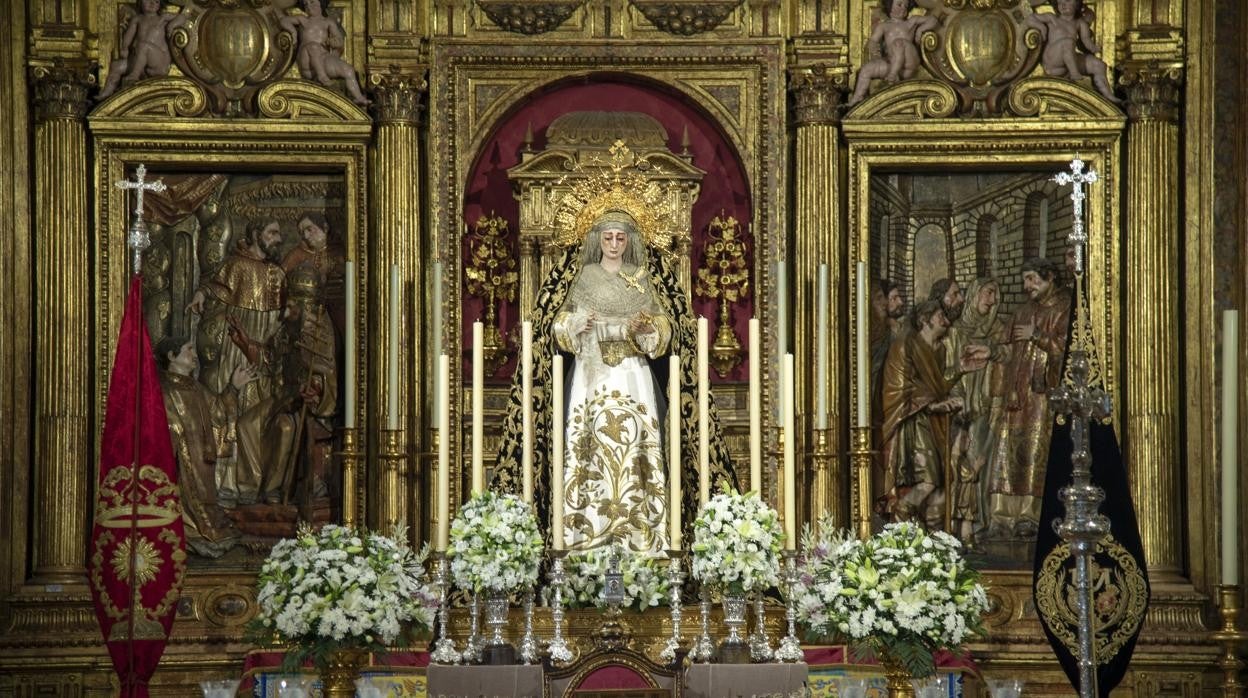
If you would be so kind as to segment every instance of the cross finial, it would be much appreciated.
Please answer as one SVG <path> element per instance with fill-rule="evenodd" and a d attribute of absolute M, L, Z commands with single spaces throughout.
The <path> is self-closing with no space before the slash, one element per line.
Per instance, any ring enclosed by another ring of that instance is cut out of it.
<path fill-rule="evenodd" d="M 145 182 L 146 172 L 145 165 L 141 163 L 137 166 L 135 173 L 135 180 L 120 180 L 114 183 L 117 188 L 125 190 L 136 190 L 136 204 L 127 240 L 128 245 L 131 249 L 132 257 L 133 273 L 140 273 L 143 252 L 150 244 L 150 240 L 143 217 L 143 199 L 145 191 L 164 192 L 167 188 L 161 179 L 151 182 Z"/>
<path fill-rule="evenodd" d="M 1071 173 L 1063 172 L 1059 173 L 1051 180 L 1060 185 L 1072 184 L 1072 191 L 1070 196 L 1073 206 L 1071 231 L 1068 239 L 1074 247 L 1075 255 L 1075 273 L 1081 275 L 1083 271 L 1083 258 L 1084 246 L 1087 241 L 1087 236 L 1083 226 L 1083 202 L 1086 197 L 1082 185 L 1096 182 L 1099 178 L 1097 172 L 1089 168 L 1085 173 L 1084 168 L 1085 162 L 1077 156 L 1070 163 Z"/>

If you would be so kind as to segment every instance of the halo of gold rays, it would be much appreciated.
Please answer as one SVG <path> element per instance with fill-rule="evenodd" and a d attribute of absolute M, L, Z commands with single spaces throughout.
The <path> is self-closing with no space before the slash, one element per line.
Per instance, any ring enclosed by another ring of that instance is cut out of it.
<path fill-rule="evenodd" d="M 647 160 L 634 154 L 622 140 L 616 140 L 608 150 L 609 157 L 596 156 L 587 163 L 595 168 L 589 171 L 581 162 L 575 164 L 571 173 L 558 181 L 562 184 L 571 181 L 571 188 L 558 200 L 553 217 L 554 243 L 564 248 L 582 242 L 599 217 L 608 211 L 617 210 L 627 213 L 637 222 L 638 231 L 646 245 L 668 252 L 677 230 L 675 207 L 660 184 L 645 175 L 661 171 Z"/>

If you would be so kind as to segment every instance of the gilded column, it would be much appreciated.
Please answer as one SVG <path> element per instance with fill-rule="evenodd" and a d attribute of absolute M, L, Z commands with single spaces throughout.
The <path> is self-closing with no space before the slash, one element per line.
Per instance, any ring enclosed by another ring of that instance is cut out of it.
<path fill-rule="evenodd" d="M 1178 121 L 1183 66 L 1178 61 L 1162 62 L 1155 59 L 1123 62 L 1120 83 L 1126 88 L 1128 103 L 1125 239 L 1127 264 L 1124 325 L 1126 337 L 1126 454 L 1131 476 L 1132 495 L 1137 506 L 1144 550 L 1151 572 L 1178 573 L 1182 564 L 1180 499 L 1184 492 L 1180 476 L 1179 409 L 1183 402 L 1179 390 L 1179 307 L 1178 273 L 1181 268 L 1178 243 L 1181 238 L 1178 215 L 1181 170 Z"/>
<path fill-rule="evenodd" d="M 789 260 L 792 271 L 790 290 L 793 295 L 791 350 L 799 360 L 796 399 L 799 411 L 805 414 L 806 451 L 803 455 L 808 467 L 809 497 L 803 519 L 812 522 L 825 513 L 831 513 L 839 527 L 847 524 L 843 477 L 835 456 L 841 449 L 840 426 L 841 341 L 835 329 L 839 326 L 837 310 L 842 299 L 839 291 L 844 272 L 844 250 L 842 191 L 839 136 L 839 109 L 846 85 L 845 70 L 820 65 L 792 69 L 789 79 L 794 100 L 795 232 Z M 827 346 L 823 348 L 827 358 L 826 393 L 828 429 L 815 431 L 817 333 L 817 278 L 820 264 L 828 264 L 829 290 Z"/>
<path fill-rule="evenodd" d="M 370 478 L 370 520 L 383 531 L 399 524 L 408 525 L 413 541 L 422 541 L 424 475 L 420 455 L 425 451 L 423 362 L 424 358 L 424 266 L 419 178 L 420 171 L 418 118 L 424 81 L 420 75 L 395 69 L 370 76 L 377 127 L 370 162 L 372 257 L 369 286 L 374 310 L 372 381 L 382 389 L 372 392 L 378 396 L 375 411 L 382 427 L 391 420 L 387 408 L 391 388 L 387 383 L 391 326 L 390 266 L 398 265 L 401 288 L 398 311 L 399 413 L 395 420 L 403 434 L 385 433 L 381 439 L 382 452 L 376 462 L 378 478 Z"/>
<path fill-rule="evenodd" d="M 57 62 L 31 69 L 36 120 L 34 140 L 35 319 L 35 442 L 33 566 L 33 577 L 41 583 L 83 582 L 87 544 L 89 476 L 94 473 L 89 409 L 91 390 L 91 311 L 89 305 L 90 270 L 88 266 L 89 237 L 87 156 L 85 122 L 88 88 L 94 82 L 88 65 Z"/>

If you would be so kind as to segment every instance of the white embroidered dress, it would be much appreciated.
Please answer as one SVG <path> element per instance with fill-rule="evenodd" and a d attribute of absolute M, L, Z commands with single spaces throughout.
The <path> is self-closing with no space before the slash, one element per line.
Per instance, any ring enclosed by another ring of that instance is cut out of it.
<path fill-rule="evenodd" d="M 554 336 L 560 348 L 576 355 L 567 401 L 566 442 L 564 473 L 565 542 L 569 550 L 585 550 L 615 543 L 634 552 L 660 552 L 667 548 L 666 469 L 659 395 L 646 357 L 657 358 L 669 349 L 672 322 L 662 313 L 644 270 L 628 264 L 613 274 L 598 264 L 588 264 L 582 270 L 554 322 Z M 629 320 L 641 314 L 649 317 L 656 331 L 633 335 Z M 585 325 L 591 313 L 597 317 L 588 330 Z"/>

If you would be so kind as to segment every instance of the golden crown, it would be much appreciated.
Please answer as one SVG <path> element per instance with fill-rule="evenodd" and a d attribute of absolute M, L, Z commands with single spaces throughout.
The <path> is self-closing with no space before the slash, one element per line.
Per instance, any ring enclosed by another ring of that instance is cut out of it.
<path fill-rule="evenodd" d="M 678 232 L 676 208 L 662 186 L 646 175 L 660 173 L 660 169 L 644 158 L 634 154 L 622 140 L 616 140 L 607 152 L 607 158 L 596 154 L 585 163 L 577 162 L 570 173 L 559 180 L 558 185 L 570 184 L 570 189 L 556 199 L 553 218 L 554 243 L 565 247 L 581 242 L 600 218 L 612 211 L 624 212 L 632 217 L 645 244 L 664 251 L 670 251 L 672 239 Z"/>

